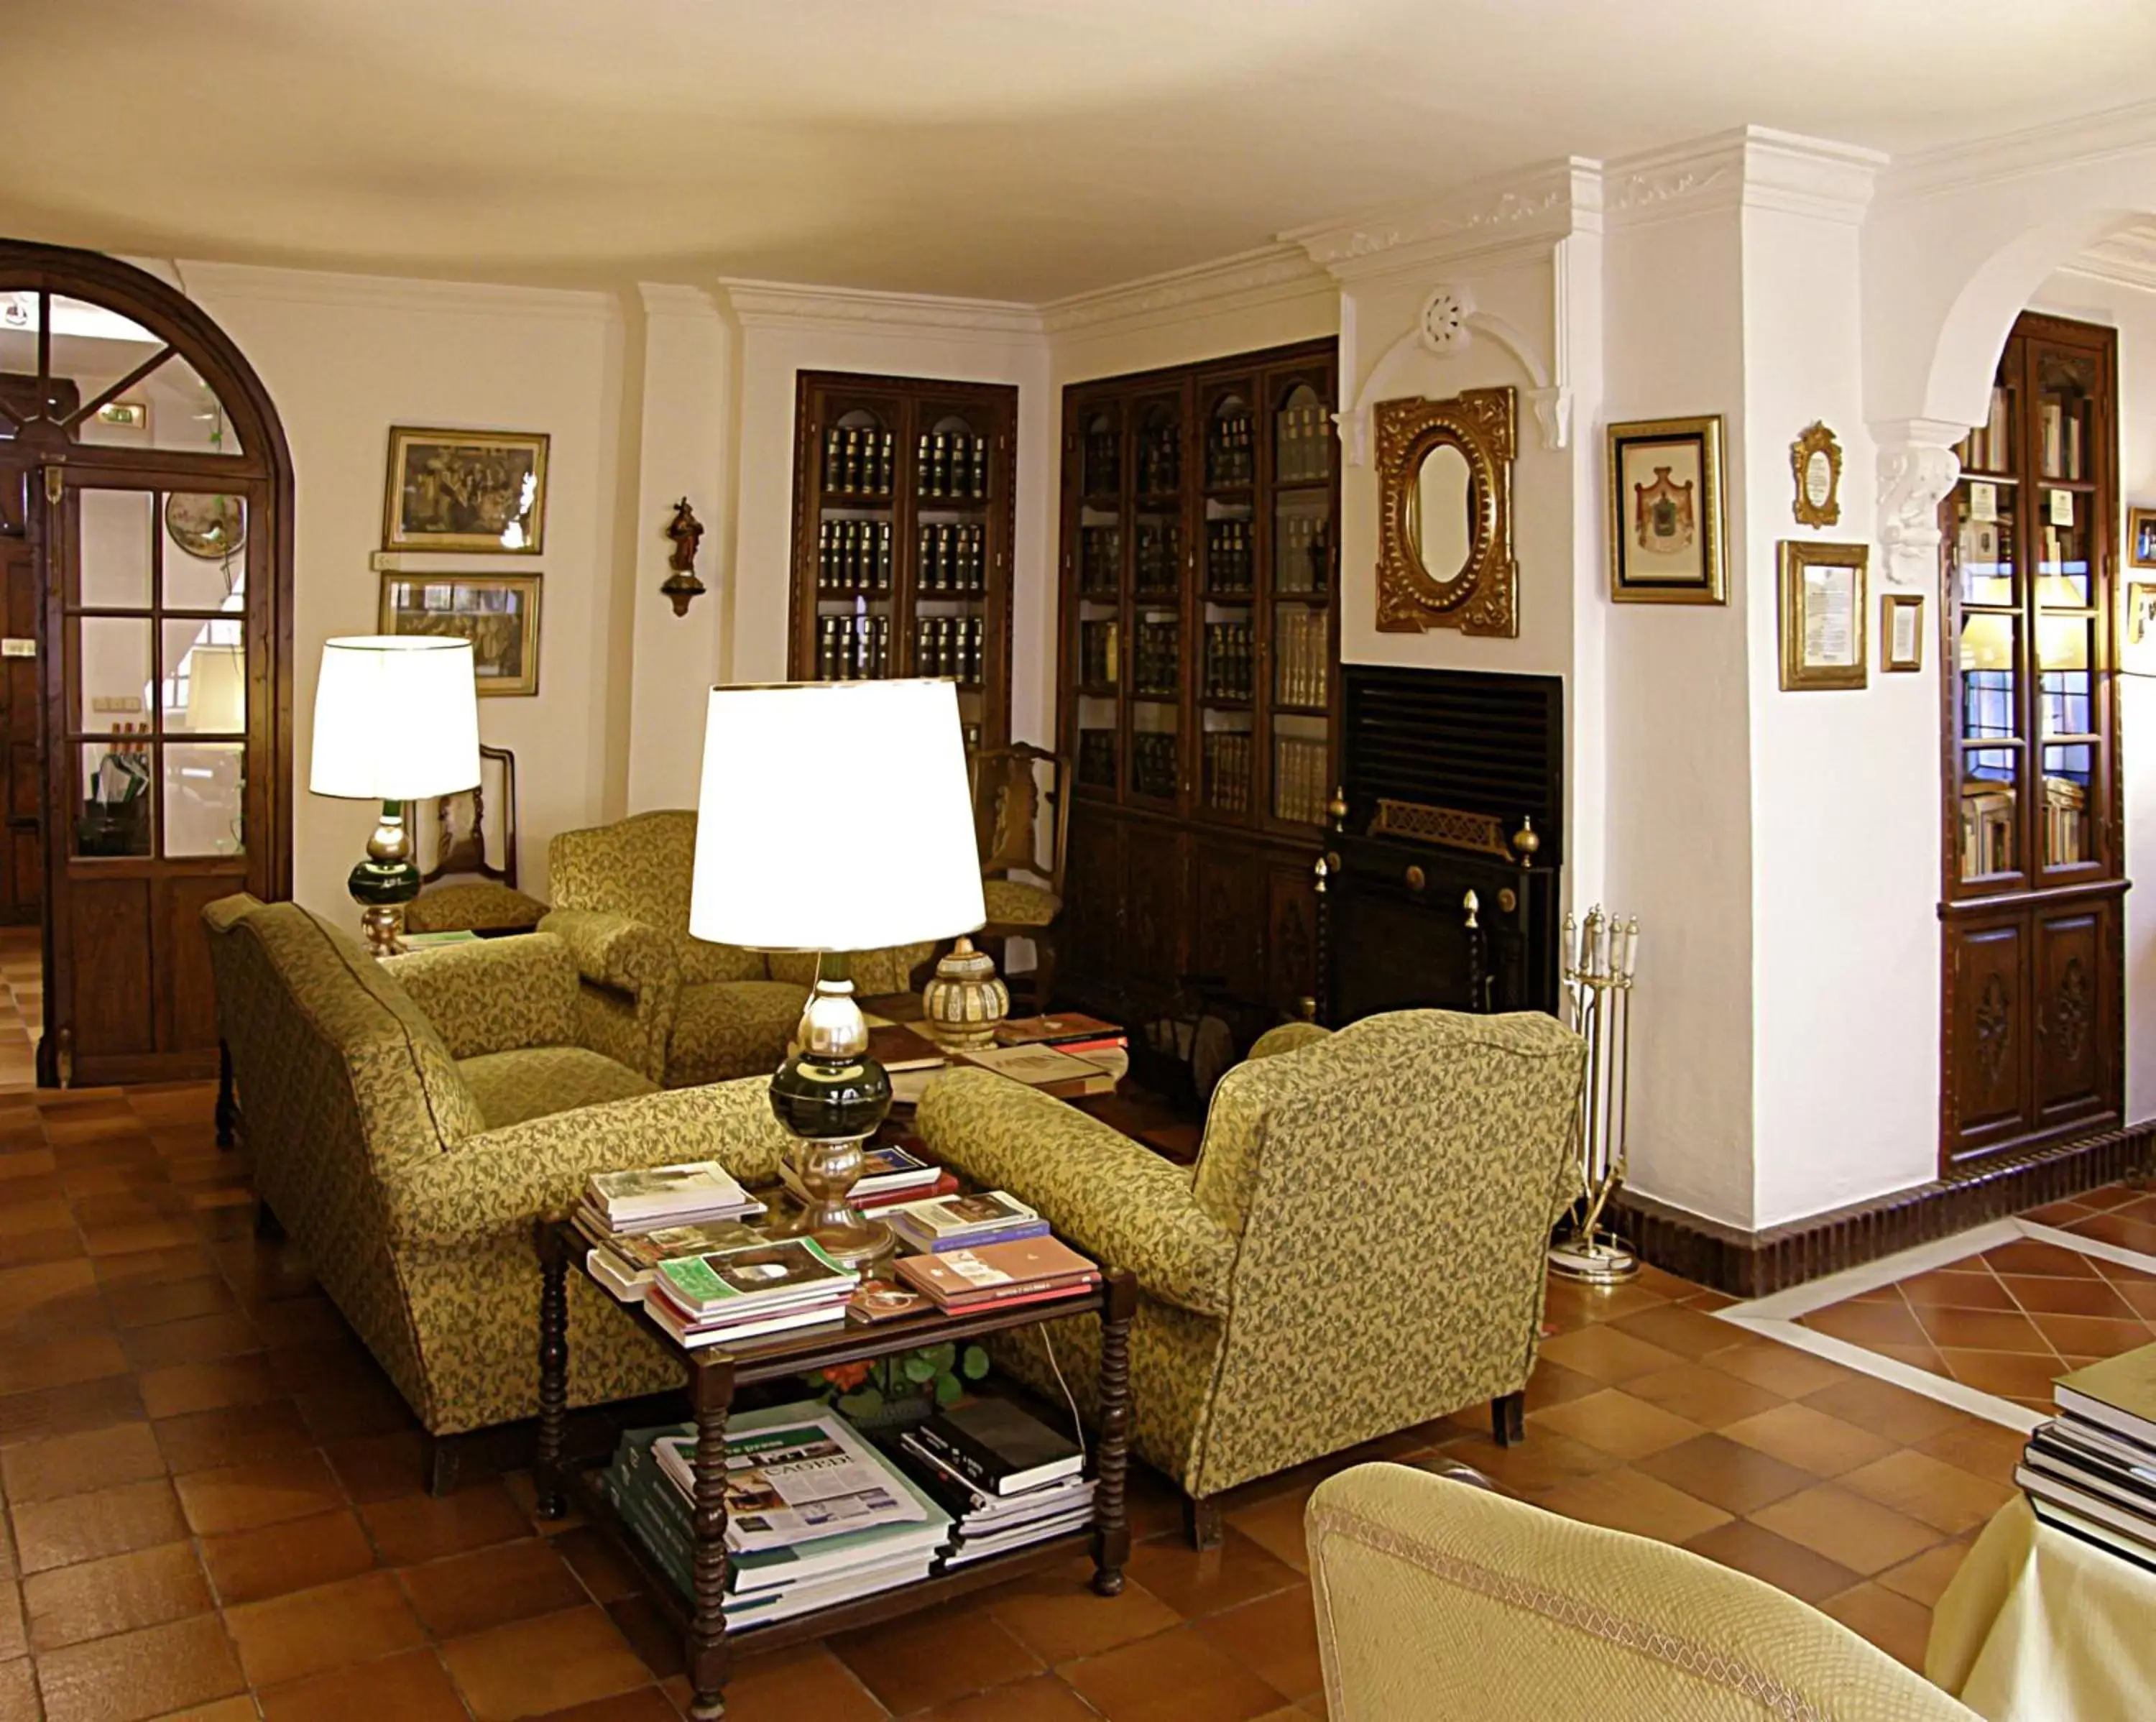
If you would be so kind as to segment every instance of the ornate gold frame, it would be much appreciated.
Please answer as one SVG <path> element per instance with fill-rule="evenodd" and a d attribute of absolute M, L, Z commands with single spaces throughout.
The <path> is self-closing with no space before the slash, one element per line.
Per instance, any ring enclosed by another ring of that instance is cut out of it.
<path fill-rule="evenodd" d="M 1922 593 L 1891 592 L 1881 594 L 1880 604 L 1880 667 L 1882 673 L 1915 673 L 1922 668 L 1923 633 L 1922 614 L 1924 600 Z M 1912 650 L 1907 657 L 1897 657 L 1894 647 L 1896 616 L 1905 609 L 1914 613 Z"/>
<path fill-rule="evenodd" d="M 1612 602 L 1717 605 L 1727 604 L 1726 549 L 1722 496 L 1722 417 L 1716 414 L 1694 418 L 1613 423 L 1606 427 L 1604 481 L 1611 599 Z M 1702 573 L 1697 582 L 1650 583 L 1628 579 L 1627 527 L 1622 490 L 1624 453 L 1630 443 L 1696 442 L 1700 462 L 1699 519 L 1697 527 L 1702 547 Z"/>
<path fill-rule="evenodd" d="M 1784 540 L 1778 544 L 1780 683 L 1783 691 L 1861 690 L 1869 686 L 1867 628 L 1869 544 Z M 1855 634 L 1852 661 L 1847 665 L 1810 665 L 1804 660 L 1803 570 L 1814 564 L 1852 568 L 1856 577 L 1851 624 Z"/>
<path fill-rule="evenodd" d="M 1380 517 L 1380 547 L 1377 569 L 1378 631 L 1419 633 L 1432 628 L 1453 628 L 1468 635 L 1517 637 L 1517 564 L 1512 556 L 1511 478 L 1516 434 L 1516 391 L 1506 386 L 1467 391 L 1443 401 L 1415 397 L 1378 403 L 1374 409 Z M 1472 543 L 1466 564 L 1450 578 L 1438 579 L 1424 567 L 1408 529 L 1421 461 L 1435 447 L 1450 445 L 1459 451 L 1470 467 Z"/>
<path fill-rule="evenodd" d="M 1842 467 L 1842 452 L 1837 439 L 1823 421 L 1815 421 L 1799 434 L 1789 447 L 1794 491 L 1793 513 L 1797 524 L 1815 527 L 1829 527 L 1838 524 L 1840 516 L 1839 486 Z M 1815 506 L 1809 499 L 1806 481 L 1807 470 L 1814 453 L 1823 453 L 1829 461 L 1830 476 L 1827 496 L 1824 502 Z"/>

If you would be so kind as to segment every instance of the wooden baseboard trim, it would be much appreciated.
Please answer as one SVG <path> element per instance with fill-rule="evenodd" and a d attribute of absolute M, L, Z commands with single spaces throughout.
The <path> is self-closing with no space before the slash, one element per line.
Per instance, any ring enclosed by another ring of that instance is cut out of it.
<path fill-rule="evenodd" d="M 2021 1154 L 2004 1155 L 1963 1177 L 1943 1180 L 1756 1233 L 1716 1222 L 1630 1191 L 1620 1192 L 1614 1204 L 1616 1226 L 1644 1261 L 1735 1298 L 1758 1298 L 2001 1218 L 2130 1177 L 2146 1175 L 2156 1162 L 2156 1119 Z"/>

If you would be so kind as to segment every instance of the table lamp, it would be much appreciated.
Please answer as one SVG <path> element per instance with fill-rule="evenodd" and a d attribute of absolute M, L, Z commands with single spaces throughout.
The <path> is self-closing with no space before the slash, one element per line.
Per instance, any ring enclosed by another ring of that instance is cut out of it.
<path fill-rule="evenodd" d="M 403 803 L 470 789 L 480 782 L 473 652 L 469 640 L 419 635 L 333 637 L 324 646 L 315 706 L 310 789 L 320 795 L 381 802 L 381 821 L 347 882 L 372 954 L 380 958 L 402 951 L 403 907 L 418 894 L 420 881 L 403 819 Z"/>
<path fill-rule="evenodd" d="M 766 951 L 817 954 L 819 971 L 789 1056 L 771 1078 L 771 1104 L 795 1140 L 789 1158 L 808 1204 L 795 1225 L 850 1267 L 871 1262 L 894 1247 L 890 1228 L 854 1211 L 848 1198 L 862 1166 L 864 1144 L 883 1119 L 891 1099 L 888 1075 L 867 1053 L 868 1029 L 852 992 L 851 953 L 935 940 L 979 928 L 985 918 L 956 687 L 950 681 L 892 680 L 713 688 L 708 703 L 689 928 L 695 938 Z"/>

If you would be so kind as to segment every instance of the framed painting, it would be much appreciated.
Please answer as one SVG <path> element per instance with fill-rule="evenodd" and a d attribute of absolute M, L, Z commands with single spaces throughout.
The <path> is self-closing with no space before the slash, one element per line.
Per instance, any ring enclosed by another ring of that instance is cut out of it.
<path fill-rule="evenodd" d="M 1886 673 L 1912 673 L 1922 671 L 1923 595 L 1920 593 L 1885 593 L 1881 598 L 1881 669 Z"/>
<path fill-rule="evenodd" d="M 1866 620 L 1869 546 L 1863 544 L 1785 540 L 1779 544 L 1780 685 L 1784 691 L 1862 689 L 1868 685 Z"/>
<path fill-rule="evenodd" d="M 1727 603 L 1722 465 L 1722 419 L 1712 415 L 1700 418 L 1613 424 L 1608 427 L 1608 529 L 1609 533 L 1611 597 L 1616 602 L 1720 604 Z"/>
<path fill-rule="evenodd" d="M 382 547 L 389 550 L 539 554 L 543 544 L 549 438 L 547 434 L 393 427 L 390 432 Z"/>
<path fill-rule="evenodd" d="M 429 575 L 395 573 L 382 577 L 380 629 L 386 635 L 432 635 L 469 640 L 472 644 L 477 691 L 481 697 L 535 696 L 538 683 L 542 575 L 536 573 L 503 575 L 461 573 Z"/>
<path fill-rule="evenodd" d="M 2156 568 L 2156 508 L 2130 508 L 2128 541 L 2129 565 L 2141 568 Z"/>

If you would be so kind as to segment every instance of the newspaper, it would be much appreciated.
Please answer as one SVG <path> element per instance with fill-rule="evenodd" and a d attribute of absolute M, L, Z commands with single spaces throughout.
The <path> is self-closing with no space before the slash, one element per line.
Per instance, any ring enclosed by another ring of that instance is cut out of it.
<path fill-rule="evenodd" d="M 726 1504 L 728 1546 L 744 1552 L 783 1547 L 826 1536 L 923 1521 L 927 1509 L 894 1481 L 885 1462 L 834 1413 L 806 1415 L 763 1428 L 730 1432 L 727 1440 Z M 672 1435 L 654 1443 L 661 1468 L 675 1486 L 693 1499 L 694 1437 Z"/>

